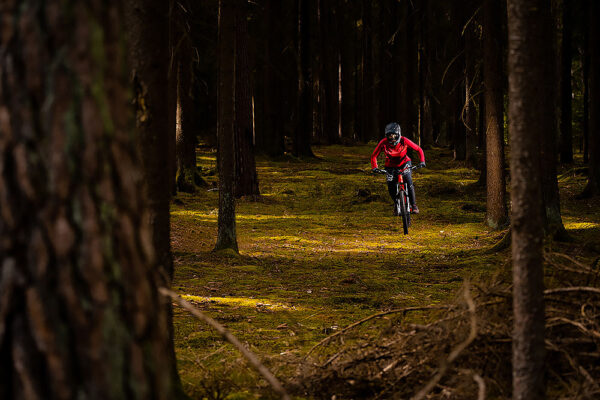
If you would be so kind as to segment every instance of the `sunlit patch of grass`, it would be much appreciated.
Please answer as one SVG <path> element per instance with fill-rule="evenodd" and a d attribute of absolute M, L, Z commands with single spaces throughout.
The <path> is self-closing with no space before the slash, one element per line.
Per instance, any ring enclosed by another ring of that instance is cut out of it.
<path fill-rule="evenodd" d="M 566 229 L 572 229 L 576 230 L 589 229 L 598 228 L 600 227 L 600 223 L 584 222 L 565 222 L 564 225 Z"/>
<path fill-rule="evenodd" d="M 298 310 L 297 306 L 291 306 L 280 303 L 273 303 L 272 301 L 265 299 L 244 298 L 238 297 L 204 297 L 192 295 L 180 295 L 183 299 L 199 303 L 218 303 L 232 306 L 249 307 L 257 307 L 272 310 Z"/>

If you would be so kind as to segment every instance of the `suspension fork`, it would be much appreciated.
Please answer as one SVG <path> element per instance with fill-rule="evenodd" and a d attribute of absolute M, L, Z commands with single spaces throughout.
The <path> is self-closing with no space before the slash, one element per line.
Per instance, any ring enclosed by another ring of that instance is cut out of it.
<path fill-rule="evenodd" d="M 398 187 L 398 191 L 397 189 L 398 196 L 404 196 L 407 212 L 411 213 L 412 209 L 412 205 L 410 202 L 408 194 L 408 187 L 407 189 L 406 184 L 404 181 L 402 171 L 398 174 L 398 181 L 397 183 Z"/>

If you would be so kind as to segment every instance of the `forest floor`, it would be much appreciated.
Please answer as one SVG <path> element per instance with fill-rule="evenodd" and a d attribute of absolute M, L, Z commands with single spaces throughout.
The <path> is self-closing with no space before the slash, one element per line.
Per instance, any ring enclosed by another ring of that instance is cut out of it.
<path fill-rule="evenodd" d="M 212 253 L 217 231 L 218 191 L 202 189 L 194 195 L 178 194 L 172 207 L 172 241 L 175 264 L 174 291 L 223 324 L 265 362 L 283 382 L 296 375 L 297 361 L 322 339 L 356 321 L 378 312 L 401 307 L 433 305 L 453 301 L 465 281 L 484 282 L 509 271 L 508 251 L 497 253 L 485 252 L 505 234 L 485 226 L 485 190 L 476 184 L 479 172 L 452 160 L 448 149 L 427 150 L 427 168 L 416 171 L 414 179 L 421 214 L 414 216 L 409 236 L 403 235 L 401 220 L 393 215 L 384 177 L 370 175 L 369 157 L 374 145 L 345 147 L 339 146 L 315 147 L 316 160 L 300 161 L 289 157 L 278 161 L 256 160 L 262 200 L 255 202 L 242 198 L 237 204 L 237 235 L 240 255 L 226 252 Z M 224 341 L 220 335 L 182 309 L 175 307 L 175 341 L 180 373 L 185 391 L 194 399 L 250 399 L 268 396 L 266 385 L 233 347 Z M 585 180 L 572 165 L 559 175 L 564 225 L 578 244 L 553 245 L 561 251 L 583 256 L 585 246 L 600 239 L 600 201 L 577 200 L 573 197 L 582 190 Z M 215 153 L 207 150 L 199 154 L 198 163 L 211 184 L 215 183 Z M 388 321 L 360 326 L 355 333 L 355 340 L 377 337 Z M 428 315 L 416 313 L 409 318 L 428 319 Z"/>

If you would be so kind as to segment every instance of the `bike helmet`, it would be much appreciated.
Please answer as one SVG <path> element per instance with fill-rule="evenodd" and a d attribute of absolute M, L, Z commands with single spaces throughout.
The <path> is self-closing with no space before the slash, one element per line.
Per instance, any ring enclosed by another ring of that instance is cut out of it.
<path fill-rule="evenodd" d="M 388 140 L 389 141 L 394 145 L 398 144 L 400 140 L 401 136 L 401 128 L 399 124 L 395 122 L 394 122 L 387 124 L 385 128 L 385 135 Z"/>

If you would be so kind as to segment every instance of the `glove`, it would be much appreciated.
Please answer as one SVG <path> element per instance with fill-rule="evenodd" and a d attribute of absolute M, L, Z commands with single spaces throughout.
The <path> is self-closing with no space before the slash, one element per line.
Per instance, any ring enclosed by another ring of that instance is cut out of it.
<path fill-rule="evenodd" d="M 378 172 L 378 168 L 373 168 L 371 172 L 373 173 L 377 173 Z"/>
<path fill-rule="evenodd" d="M 418 166 L 420 168 L 425 168 L 426 166 L 425 162 L 423 161 L 419 163 Z"/>

